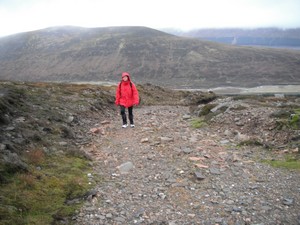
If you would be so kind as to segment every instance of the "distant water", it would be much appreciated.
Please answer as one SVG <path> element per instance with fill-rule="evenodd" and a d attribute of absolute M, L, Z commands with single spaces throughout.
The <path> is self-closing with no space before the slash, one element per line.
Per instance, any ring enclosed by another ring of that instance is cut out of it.
<path fill-rule="evenodd" d="M 280 49 L 295 50 L 296 50 L 300 51 L 300 47 L 298 46 L 275 46 L 259 45 L 240 45 L 243 46 L 262 48 L 267 48 Z"/>
<path fill-rule="evenodd" d="M 211 91 L 217 94 L 225 94 L 223 95 L 229 94 L 227 95 L 236 94 L 291 94 L 289 95 L 295 94 L 300 95 L 300 85 L 264 85 L 266 86 L 261 86 L 249 88 L 239 87 L 221 87 L 206 89 L 201 88 L 197 89 L 193 88 L 194 89 L 185 88 L 187 89 L 176 89 L 175 87 L 175 90 L 204 91 L 204 92 Z M 73 83 L 80 84 L 89 84 L 98 85 L 109 86 L 113 86 L 118 84 L 118 82 L 100 81 L 96 82 L 75 82 Z"/>
<path fill-rule="evenodd" d="M 249 88 L 229 87 L 221 87 L 209 89 L 200 89 L 198 90 L 207 91 L 211 91 L 217 94 L 300 94 L 300 85 L 277 85 L 271 86 L 273 85 L 270 85 L 266 86 L 261 86 Z"/>
<path fill-rule="evenodd" d="M 78 84 L 88 84 L 95 85 L 110 86 L 117 85 L 118 83 L 118 82 L 102 81 L 83 81 L 81 82 L 73 82 L 71 83 Z"/>

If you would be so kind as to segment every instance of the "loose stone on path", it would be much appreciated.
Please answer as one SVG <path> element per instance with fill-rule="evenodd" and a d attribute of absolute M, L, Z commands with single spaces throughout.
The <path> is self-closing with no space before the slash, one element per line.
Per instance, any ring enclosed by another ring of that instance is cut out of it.
<path fill-rule="evenodd" d="M 117 167 L 119 170 L 121 174 L 127 174 L 130 170 L 134 169 L 134 166 L 132 162 L 128 162 L 124 163 Z"/>

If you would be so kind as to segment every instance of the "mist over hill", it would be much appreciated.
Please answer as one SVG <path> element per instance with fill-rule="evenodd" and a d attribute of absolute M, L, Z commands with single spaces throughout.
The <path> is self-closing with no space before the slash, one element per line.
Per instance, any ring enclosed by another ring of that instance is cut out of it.
<path fill-rule="evenodd" d="M 288 29 L 283 29 L 275 28 L 269 27 L 271 28 L 265 28 L 243 29 L 238 28 L 208 29 L 197 29 L 191 30 L 186 32 L 172 29 L 165 29 L 164 31 L 175 35 L 189 37 L 198 38 L 204 40 L 208 40 L 216 42 L 221 43 L 236 45 L 241 45 L 260 46 L 293 48 L 300 49 L 300 28 Z"/>
<path fill-rule="evenodd" d="M 264 85 L 300 84 L 300 52 L 296 51 L 235 46 L 231 46 L 188 37 L 181 37 L 145 27 L 117 27 L 95 28 L 63 27 L 56 27 L 13 35 L 0 38 L 0 80 L 37 81 L 73 82 L 119 82 L 121 71 L 129 71 L 136 83 L 149 83 L 158 84 L 162 86 L 178 88 L 206 88 L 224 86 L 250 87 Z"/>

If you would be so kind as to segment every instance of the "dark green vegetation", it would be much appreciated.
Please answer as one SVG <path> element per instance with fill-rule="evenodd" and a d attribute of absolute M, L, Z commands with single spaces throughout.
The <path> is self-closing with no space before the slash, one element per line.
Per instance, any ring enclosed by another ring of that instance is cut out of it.
<path fill-rule="evenodd" d="M 207 126 L 207 124 L 203 118 L 195 118 L 197 119 L 193 119 L 191 122 L 192 127 L 197 129 L 201 128 L 205 126 Z"/>
<path fill-rule="evenodd" d="M 119 27 L 86 29 L 73 27 L 64 27 L 60 28 L 52 28 L 9 36 L 0 38 L 0 79 L 4 80 L 49 81 L 56 81 L 71 82 L 82 81 L 86 82 L 93 81 L 114 81 L 119 80 L 121 71 L 128 71 L 132 74 L 135 81 L 139 83 L 150 83 L 162 86 L 176 88 L 205 88 L 225 86 L 244 87 L 250 87 L 264 85 L 299 84 L 300 80 L 299 76 L 300 68 L 300 51 L 294 51 L 264 48 L 242 47 L 225 45 L 197 39 L 180 37 L 144 27 Z"/>
<path fill-rule="evenodd" d="M 4 172 L 5 182 L 1 182 L 0 223 L 9 225 L 12 224 L 56 224 L 56 221 L 64 221 L 70 223 L 70 219 L 81 206 L 88 192 L 96 183 L 89 184 L 87 173 L 92 171 L 91 166 L 85 158 L 68 154 L 60 154 L 56 156 L 50 154 L 46 154 L 41 150 L 37 149 L 35 150 L 26 150 L 29 152 L 25 156 L 28 167 L 26 172 L 18 171 L 12 171 Z M 4 167 L 1 172 L 5 171 Z"/>
<path fill-rule="evenodd" d="M 296 157 L 286 157 L 285 159 L 279 160 L 266 160 L 262 161 L 264 162 L 271 165 L 275 167 L 281 168 L 294 169 L 300 170 L 300 160 L 298 156 L 298 160 Z"/>
<path fill-rule="evenodd" d="M 299 130 L 300 128 L 300 108 L 296 107 L 292 107 L 288 109 L 284 109 L 274 112 L 271 116 L 276 118 L 277 126 L 278 129 L 288 129 Z"/>
<path fill-rule="evenodd" d="M 299 119 L 300 115 L 300 103 L 297 96 L 276 97 L 271 95 L 241 95 L 239 96 L 223 97 L 227 101 L 220 101 L 221 96 L 218 96 L 219 104 L 215 102 L 210 102 L 197 107 L 190 107 L 191 109 L 198 118 L 192 120 L 191 125 L 196 128 L 201 128 L 207 126 L 219 130 L 220 134 L 224 133 L 226 135 L 225 139 L 235 140 L 238 148 L 252 148 L 259 152 L 268 152 L 270 160 L 263 160 L 273 166 L 280 167 L 285 167 L 291 169 L 299 169 L 300 156 L 299 152 L 300 146 L 300 123 Z"/>
<path fill-rule="evenodd" d="M 70 224 L 72 216 L 88 196 L 96 181 L 101 182 L 101 178 L 96 176 L 90 181 L 88 175 L 92 170 L 91 159 L 80 148 L 80 137 L 78 141 L 78 134 L 88 132 L 88 127 L 82 125 L 86 116 L 93 114 L 98 115 L 99 119 L 111 111 L 113 99 L 108 89 L 89 86 L 36 83 L 23 83 L 1 82 L 0 87 L 0 138 L 1 142 L 0 165 L 0 224 L 38 224 L 55 224 L 61 221 Z"/>
<path fill-rule="evenodd" d="M 300 129 L 300 109 L 296 109 L 292 112 L 295 112 L 291 115 L 290 120 L 289 122 L 291 126 L 295 129 Z"/>

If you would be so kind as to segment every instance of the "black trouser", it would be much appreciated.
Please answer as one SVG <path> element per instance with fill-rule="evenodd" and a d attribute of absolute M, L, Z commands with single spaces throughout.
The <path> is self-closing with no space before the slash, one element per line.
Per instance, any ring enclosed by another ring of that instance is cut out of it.
<path fill-rule="evenodd" d="M 126 108 L 124 106 L 120 106 L 120 113 L 122 117 L 123 124 L 127 124 Z M 128 111 L 130 124 L 134 124 L 133 119 L 133 107 L 128 107 Z"/>

